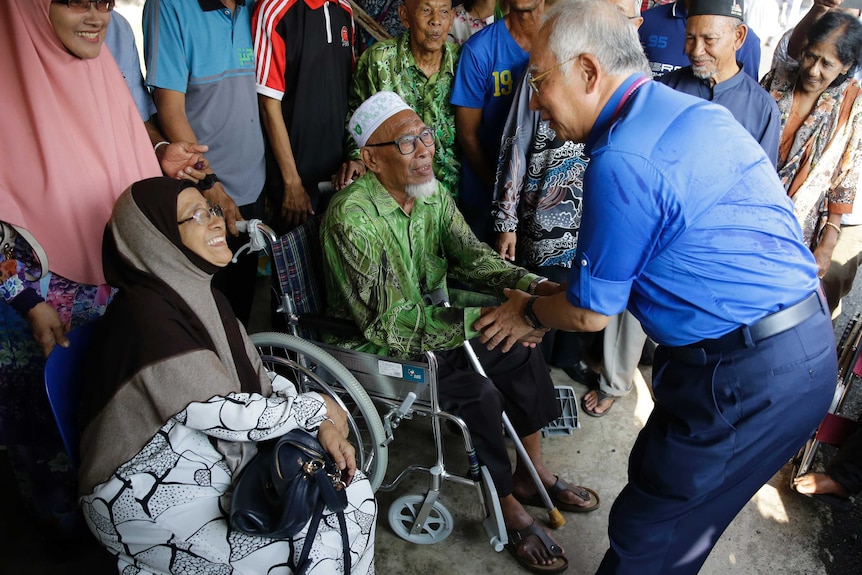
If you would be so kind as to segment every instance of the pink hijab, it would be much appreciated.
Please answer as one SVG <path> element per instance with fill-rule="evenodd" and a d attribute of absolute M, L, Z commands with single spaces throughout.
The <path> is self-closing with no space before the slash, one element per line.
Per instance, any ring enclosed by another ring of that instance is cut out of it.
<path fill-rule="evenodd" d="M 68 52 L 57 37 L 48 17 L 50 0 L 14 0 L 4 4 L 0 14 L 0 86 L 3 101 L 0 110 L 0 220 L 28 229 L 47 252 L 50 270 L 75 282 L 96 285 L 105 283 L 101 254 L 102 235 L 116 199 L 132 182 L 162 174 L 145 128 L 121 73 L 109 51 L 103 47 L 99 57 L 89 60 L 77 58 Z"/>

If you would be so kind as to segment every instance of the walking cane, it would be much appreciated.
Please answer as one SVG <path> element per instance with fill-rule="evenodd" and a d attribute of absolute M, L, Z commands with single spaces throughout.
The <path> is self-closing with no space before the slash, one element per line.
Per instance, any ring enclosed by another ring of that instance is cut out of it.
<path fill-rule="evenodd" d="M 512 440 L 519 456 L 526 465 L 547 510 L 551 527 L 555 529 L 562 527 L 565 523 L 565 519 L 552 501 L 535 467 L 505 411 L 502 411 L 502 418 L 505 430 Z M 423 295 L 423 299 L 430 305 L 441 305 L 447 308 L 451 307 L 445 292 L 442 288 L 428 294 Z M 487 378 L 487 375 L 469 341 L 465 340 L 463 344 L 466 355 L 476 372 Z"/>

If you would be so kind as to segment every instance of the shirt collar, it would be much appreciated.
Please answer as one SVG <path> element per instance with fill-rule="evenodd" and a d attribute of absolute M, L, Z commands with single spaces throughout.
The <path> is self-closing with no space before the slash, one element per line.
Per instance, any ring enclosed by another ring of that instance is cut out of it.
<path fill-rule="evenodd" d="M 684 0 L 677 0 L 674 4 L 671 10 L 672 17 L 683 18 L 687 18 L 687 11 Z"/>
<path fill-rule="evenodd" d="M 457 55 L 460 48 L 458 45 L 451 42 L 444 42 L 443 47 L 443 52 L 440 69 L 438 74 L 444 73 L 455 76 Z M 397 52 L 400 59 L 406 66 L 415 68 L 421 72 L 416 63 L 415 58 L 410 47 L 409 30 L 405 30 L 399 38 L 397 44 Z"/>
<path fill-rule="evenodd" d="M 199 4 L 203 12 L 225 9 L 226 7 L 222 4 L 221 0 L 198 0 Z M 237 6 L 244 6 L 247 2 L 244 0 L 236 0 Z"/>
<path fill-rule="evenodd" d="M 634 73 L 627 78 L 616 90 L 605 105 L 596 120 L 586 140 L 584 151 L 586 155 L 590 154 L 593 147 L 601 136 L 608 131 L 615 119 L 615 113 L 625 94 L 632 85 L 645 76 L 640 73 Z"/>
<path fill-rule="evenodd" d="M 739 71 L 731 77 L 724 81 L 712 87 L 712 91 L 714 95 L 735 89 L 739 86 L 744 79 L 742 75 L 745 73 L 742 64 L 737 61 L 737 65 L 739 66 Z"/>
<path fill-rule="evenodd" d="M 373 184 L 370 188 L 370 199 L 380 216 L 386 216 L 397 211 L 401 211 L 401 207 L 379 180 L 373 172 L 367 170 L 366 174 L 372 178 Z M 443 193 L 438 182 L 438 188 L 436 193 L 429 197 L 425 198 L 415 199 L 414 206 L 420 204 L 436 204 L 440 202 L 440 194 Z"/>

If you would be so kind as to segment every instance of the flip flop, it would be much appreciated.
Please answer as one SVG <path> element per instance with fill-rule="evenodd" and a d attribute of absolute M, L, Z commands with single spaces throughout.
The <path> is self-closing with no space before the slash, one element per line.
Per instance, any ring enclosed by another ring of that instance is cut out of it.
<path fill-rule="evenodd" d="M 585 513 L 593 511 L 599 507 L 600 503 L 600 497 L 594 490 L 584 487 L 571 484 L 557 477 L 556 483 L 547 489 L 550 498 L 558 510 L 576 513 Z M 545 504 L 540 495 L 536 493 L 528 497 L 524 497 L 514 496 L 522 505 L 545 508 Z M 559 497 L 565 491 L 571 491 L 581 499 L 592 501 L 592 505 L 582 506 L 565 502 L 560 500 Z"/>
<path fill-rule="evenodd" d="M 793 491 L 800 495 L 810 498 L 830 506 L 841 511 L 849 511 L 853 506 L 853 499 L 848 497 L 847 498 L 834 494 L 812 493 L 802 493 L 792 487 Z"/>
<path fill-rule="evenodd" d="M 507 530 L 509 541 L 505 547 L 521 566 L 534 573 L 551 574 L 560 573 L 568 569 L 568 561 L 560 547 L 550 539 L 543 529 L 534 523 L 520 530 L 514 529 Z M 551 565 L 534 564 L 526 557 L 521 556 L 517 553 L 519 544 L 531 535 L 536 536 L 550 555 L 555 559 Z"/>
<path fill-rule="evenodd" d="M 612 395 L 607 393 L 600 389 L 596 389 L 597 397 L 597 405 L 606 399 L 610 398 L 614 400 L 608 408 L 602 412 L 598 412 L 588 409 L 585 402 L 586 394 L 584 396 L 581 401 L 581 408 L 586 414 L 596 418 L 605 416 L 612 408 L 617 398 Z"/>

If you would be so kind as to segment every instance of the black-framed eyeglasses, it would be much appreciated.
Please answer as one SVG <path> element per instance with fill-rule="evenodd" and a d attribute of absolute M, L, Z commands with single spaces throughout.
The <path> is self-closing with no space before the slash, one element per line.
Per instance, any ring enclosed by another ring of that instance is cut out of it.
<path fill-rule="evenodd" d="M 418 134 L 403 136 L 392 141 L 374 144 L 365 144 L 369 147 L 377 147 L 391 145 L 395 145 L 402 155 L 408 155 L 415 152 L 417 145 L 417 141 L 421 141 L 425 147 L 431 147 L 435 142 L 435 138 L 434 129 L 427 127 Z"/>
<path fill-rule="evenodd" d="M 214 216 L 224 220 L 224 213 L 219 204 L 205 208 L 199 208 L 195 210 L 191 217 L 189 217 L 177 222 L 178 225 L 182 225 L 193 220 L 200 226 L 208 226 Z"/>
<path fill-rule="evenodd" d="M 97 11 L 104 13 L 112 11 L 115 5 L 115 0 L 53 0 L 52 3 L 63 4 L 67 6 L 70 11 L 80 13 L 84 13 L 89 11 L 91 6 L 95 5 Z"/>
<path fill-rule="evenodd" d="M 576 55 L 550 68 L 549 69 L 534 76 L 532 72 L 528 72 L 528 82 L 533 91 L 537 94 L 539 93 L 539 87 L 538 87 L 542 80 L 555 70 L 572 61 L 580 56 Z"/>

